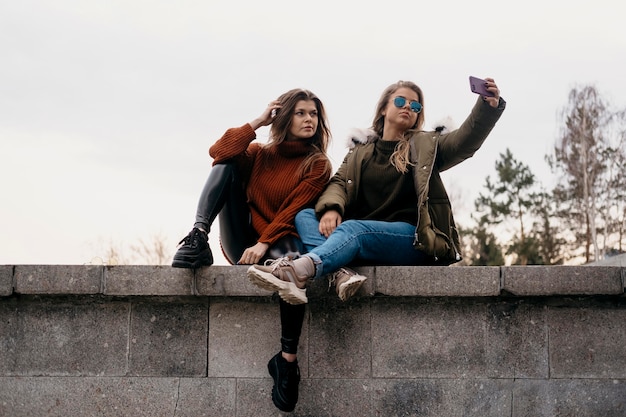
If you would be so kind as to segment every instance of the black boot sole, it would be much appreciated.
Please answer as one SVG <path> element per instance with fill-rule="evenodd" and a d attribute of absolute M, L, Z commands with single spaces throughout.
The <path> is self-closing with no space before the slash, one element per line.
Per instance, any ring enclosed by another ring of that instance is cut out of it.
<path fill-rule="evenodd" d="M 197 269 L 203 267 L 207 267 L 213 265 L 213 258 L 211 253 L 209 252 L 200 257 L 190 257 L 186 259 L 178 259 L 174 258 L 171 266 L 176 268 Z"/>

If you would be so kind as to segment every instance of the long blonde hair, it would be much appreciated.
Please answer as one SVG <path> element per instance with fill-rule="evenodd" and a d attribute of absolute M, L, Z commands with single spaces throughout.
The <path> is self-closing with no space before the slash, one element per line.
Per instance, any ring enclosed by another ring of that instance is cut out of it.
<path fill-rule="evenodd" d="M 416 123 L 403 134 L 403 140 L 400 140 L 393 153 L 390 158 L 390 163 L 395 167 L 398 172 L 405 173 L 408 171 L 408 166 L 412 165 L 410 161 L 410 144 L 409 139 L 414 132 L 423 128 L 425 118 L 424 113 L 424 98 L 421 88 L 411 81 L 405 81 L 401 80 L 385 88 L 376 107 L 375 117 L 373 118 L 372 129 L 377 133 L 378 137 L 382 137 L 383 133 L 385 117 L 383 113 L 388 104 L 393 94 L 399 89 L 405 87 L 414 91 L 418 96 L 418 100 L 422 105 L 422 111 L 418 113 Z"/>

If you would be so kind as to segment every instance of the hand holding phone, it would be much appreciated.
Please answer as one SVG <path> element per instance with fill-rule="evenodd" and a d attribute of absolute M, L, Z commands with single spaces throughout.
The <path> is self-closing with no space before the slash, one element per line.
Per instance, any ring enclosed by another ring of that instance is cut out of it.
<path fill-rule="evenodd" d="M 496 95 L 492 92 L 487 90 L 486 81 L 482 79 L 472 76 L 469 77 L 470 88 L 473 93 L 479 94 L 483 96 L 493 97 Z"/>

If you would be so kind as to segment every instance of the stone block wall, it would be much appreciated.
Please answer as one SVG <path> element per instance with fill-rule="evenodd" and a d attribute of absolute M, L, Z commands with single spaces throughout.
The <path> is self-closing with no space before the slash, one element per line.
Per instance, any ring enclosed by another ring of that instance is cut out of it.
<path fill-rule="evenodd" d="M 323 279 L 312 284 L 299 351 L 301 373 L 300 400 L 294 413 L 280 413 L 270 400 L 272 383 L 265 364 L 279 350 L 280 329 L 277 297 L 247 282 L 244 266 L 214 266 L 195 271 L 159 266 L 0 265 L 0 416 L 327 416 L 478 416 L 483 417 L 626 416 L 626 299 L 624 295 L 626 267 L 358 267 L 369 279 L 356 297 L 343 304 Z"/>

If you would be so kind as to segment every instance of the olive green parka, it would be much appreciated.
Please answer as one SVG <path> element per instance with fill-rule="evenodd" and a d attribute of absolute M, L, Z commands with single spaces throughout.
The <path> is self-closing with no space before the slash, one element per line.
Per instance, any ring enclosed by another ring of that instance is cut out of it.
<path fill-rule="evenodd" d="M 458 129 L 446 133 L 443 128 L 438 128 L 434 131 L 417 131 L 410 138 L 411 144 L 410 161 L 417 197 L 417 214 L 414 247 L 430 255 L 433 264 L 448 265 L 461 260 L 460 241 L 448 196 L 441 178 L 440 173 L 473 156 L 485 140 L 506 107 L 506 102 L 501 98 L 497 108 L 492 107 L 485 101 L 479 97 L 470 114 Z M 357 198 L 361 184 L 361 173 L 363 162 L 368 160 L 373 154 L 374 144 L 380 138 L 371 130 L 366 130 L 364 134 L 351 137 L 350 148 L 343 162 L 318 200 L 315 209 L 318 218 L 330 209 L 337 210 L 344 218 L 346 212 L 350 213 L 350 206 L 357 203 Z"/>

